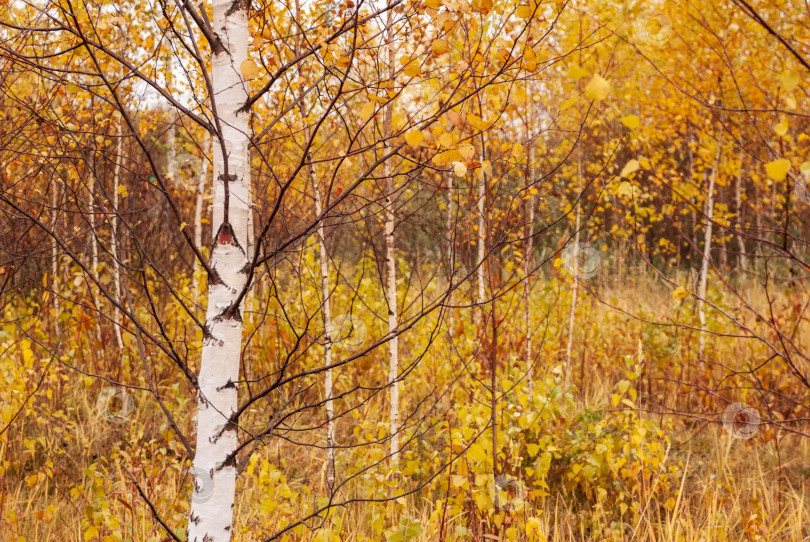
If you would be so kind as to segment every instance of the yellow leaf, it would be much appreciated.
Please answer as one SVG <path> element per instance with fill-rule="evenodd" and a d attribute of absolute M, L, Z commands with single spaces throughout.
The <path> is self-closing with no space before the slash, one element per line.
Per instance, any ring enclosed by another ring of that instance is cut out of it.
<path fill-rule="evenodd" d="M 567 75 L 568 79 L 577 80 L 587 75 L 587 72 L 578 65 L 572 64 L 569 68 Z"/>
<path fill-rule="evenodd" d="M 417 77 L 421 75 L 421 68 L 417 62 L 412 62 L 414 63 L 409 64 L 403 72 L 410 77 Z"/>
<path fill-rule="evenodd" d="M 458 149 L 461 156 L 464 160 L 471 160 L 474 155 L 475 149 L 473 145 L 468 144 L 466 145 L 461 145 Z"/>
<path fill-rule="evenodd" d="M 611 88 L 610 83 L 599 75 L 595 73 L 594 75 L 585 88 L 585 96 L 590 100 L 604 100 L 610 92 Z"/>
<path fill-rule="evenodd" d="M 424 137 L 421 131 L 416 129 L 414 129 L 406 133 L 405 138 L 407 144 L 412 147 L 418 147 L 423 141 Z"/>
<path fill-rule="evenodd" d="M 477 463 L 483 462 L 487 459 L 487 454 L 483 447 L 478 443 L 473 443 L 468 450 L 468 455 L 473 461 Z"/>
<path fill-rule="evenodd" d="M 94 538 L 99 536 L 99 532 L 97 528 L 93 526 L 90 526 L 84 533 L 83 537 L 85 542 L 86 542 Z"/>
<path fill-rule="evenodd" d="M 673 292 L 672 297 L 676 300 L 681 300 L 688 296 L 690 294 L 687 290 L 680 286 L 678 286 Z"/>
<path fill-rule="evenodd" d="M 255 62 L 251 59 L 247 59 L 241 63 L 240 67 L 242 75 L 245 80 L 253 79 L 259 76 L 259 69 Z"/>
<path fill-rule="evenodd" d="M 534 11 L 532 7 L 528 5 L 517 5 L 517 15 L 521 18 L 525 19 L 529 19 L 533 16 Z"/>
<path fill-rule="evenodd" d="M 476 115 L 472 114 L 467 114 L 467 121 L 471 126 L 477 130 L 482 131 L 486 129 L 490 125 L 485 121 L 481 118 Z"/>
<path fill-rule="evenodd" d="M 524 148 L 521 143 L 516 143 L 512 149 L 512 154 L 514 158 L 520 159 L 524 154 Z"/>
<path fill-rule="evenodd" d="M 438 142 L 441 147 L 448 148 L 453 145 L 453 138 L 451 133 L 445 132 L 438 138 Z"/>
<path fill-rule="evenodd" d="M 480 170 L 480 174 L 483 175 L 491 175 L 492 173 L 492 166 L 490 161 L 484 161 L 481 166 Z"/>
<path fill-rule="evenodd" d="M 68 83 L 66 86 L 66 91 L 70 93 L 76 93 L 82 90 L 81 89 L 78 85 L 77 85 L 73 83 Z"/>
<path fill-rule="evenodd" d="M 638 116 L 634 115 L 629 115 L 621 118 L 621 123 L 629 129 L 633 129 L 637 128 L 640 124 L 640 120 Z"/>
<path fill-rule="evenodd" d="M 616 195 L 620 197 L 632 197 L 633 193 L 633 189 L 632 184 L 626 181 L 621 182 L 616 190 Z"/>
<path fill-rule="evenodd" d="M 621 396 L 617 394 L 613 394 L 611 400 L 612 404 L 614 407 L 618 405 L 621 399 Z"/>
<path fill-rule="evenodd" d="M 527 444 L 527 451 L 530 457 L 532 457 L 532 458 L 536 456 L 540 448 L 541 447 L 537 444 Z"/>
<path fill-rule="evenodd" d="M 432 158 L 432 162 L 439 166 L 443 166 L 448 164 L 451 162 L 460 160 L 461 156 L 458 150 L 454 149 L 438 153 Z"/>
<path fill-rule="evenodd" d="M 439 56 L 448 52 L 449 52 L 449 46 L 446 40 L 441 39 L 437 39 L 432 41 L 431 45 L 431 49 L 434 55 Z"/>
<path fill-rule="evenodd" d="M 579 98 L 576 96 L 570 98 L 563 101 L 560 105 L 560 110 L 562 111 L 566 110 L 570 108 L 578 102 Z"/>
<path fill-rule="evenodd" d="M 374 102 L 368 101 L 361 110 L 359 114 L 360 119 L 364 122 L 368 121 L 374 113 L 375 109 Z"/>
<path fill-rule="evenodd" d="M 179 229 L 180 229 L 181 233 L 188 224 L 186 222 L 182 222 Z"/>
<path fill-rule="evenodd" d="M 351 57 L 343 56 L 338 59 L 336 63 L 338 67 L 346 69 L 350 64 L 351 62 Z"/>
<path fill-rule="evenodd" d="M 781 83 L 784 89 L 789 92 L 793 91 L 798 85 L 800 81 L 800 77 L 799 73 L 793 70 L 784 70 L 781 75 Z"/>
<path fill-rule="evenodd" d="M 465 176 L 467 172 L 467 168 L 465 164 L 457 161 L 453 163 L 454 172 L 456 176 L 460 177 L 464 177 Z"/>
<path fill-rule="evenodd" d="M 766 172 L 768 177 L 775 181 L 780 181 L 784 180 L 791 166 L 790 161 L 786 159 L 782 158 L 773 161 L 766 164 Z"/>
<path fill-rule="evenodd" d="M 631 159 L 624 167 L 620 173 L 620 177 L 627 177 L 631 174 L 639 169 L 640 165 L 639 160 Z"/>
<path fill-rule="evenodd" d="M 778 124 L 774 126 L 774 132 L 778 134 L 779 136 L 783 136 L 787 133 L 788 127 L 788 123 L 786 119 L 782 119 Z"/>

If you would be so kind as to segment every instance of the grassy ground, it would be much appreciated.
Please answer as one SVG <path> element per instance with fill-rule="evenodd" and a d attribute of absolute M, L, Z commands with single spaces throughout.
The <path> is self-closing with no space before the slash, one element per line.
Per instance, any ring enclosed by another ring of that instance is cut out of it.
<path fill-rule="evenodd" d="M 285 533 L 280 539 L 325 541 L 400 540 L 498 540 L 801 541 L 810 535 L 810 511 L 805 499 L 810 472 L 810 441 L 801 435 L 802 423 L 785 424 L 781 396 L 806 404 L 807 393 L 784 366 L 759 368 L 755 383 L 738 373 L 767 355 L 757 344 L 727 337 L 707 338 L 707 364 L 697 361 L 698 338 L 694 332 L 652 325 L 587 297 L 579 299 L 570 367 L 565 360 L 571 288 L 563 279 L 536 285 L 531 299 L 536 360 L 531 391 L 524 377 L 522 310 L 504 309 L 498 346 L 498 472 L 514 482 L 502 492 L 493 491 L 489 395 L 484 385 L 486 345 L 464 312 L 456 312 L 450 332 L 433 344 L 403 384 L 406 447 L 397 467 L 386 457 L 386 393 L 367 392 L 338 401 L 338 474 L 343 482 L 334 500 L 377 499 L 340 507 Z M 108 384 L 74 369 L 146 385 L 138 358 L 109 353 L 93 324 L 78 317 L 67 325 L 59 361 L 36 344 L 49 336 L 43 320 L 13 320 L 9 311 L 3 333 L 3 426 L 11 422 L 0 442 L 3 540 L 167 540 L 166 533 L 156 524 L 141 492 L 182 539 L 192 481 L 182 445 L 151 395 L 131 388 L 134 410 L 117 420 L 98 415 L 98 396 Z M 322 410 L 302 408 L 267 445 L 252 457 L 239 481 L 235 531 L 238 541 L 260 540 L 326 504 Z M 597 292 L 604 301 L 649 320 L 693 323 L 695 307 L 673 299 L 667 288 L 626 285 Z M 194 397 L 169 368 L 158 360 L 154 376 L 166 408 L 190 431 Z M 750 403 L 764 419 L 750 439 L 735 438 L 719 421 L 719 414 L 733 401 Z M 379 383 L 384 375 L 384 353 L 379 351 L 336 377 L 337 389 Z M 401 351 L 412 354 L 425 347 L 428 324 L 405 337 Z M 247 413 L 245 427 L 267 418 L 266 410 Z M 726 333 L 731 326 L 713 315 L 713 330 Z M 715 291 L 715 300 L 734 312 L 741 309 Z M 317 391 L 299 400 L 301 408 L 317 399 Z M 416 492 L 389 502 L 393 490 Z M 314 347 L 308 354 L 316 364 L 320 352 Z M 789 291 L 778 302 L 790 306 Z"/>

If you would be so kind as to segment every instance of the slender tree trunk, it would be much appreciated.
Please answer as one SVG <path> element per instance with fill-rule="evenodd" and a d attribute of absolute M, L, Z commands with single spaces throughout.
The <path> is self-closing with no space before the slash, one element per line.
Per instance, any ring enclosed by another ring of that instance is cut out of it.
<path fill-rule="evenodd" d="M 477 207 L 479 216 L 477 234 L 477 261 L 478 267 L 476 272 L 477 286 L 476 304 L 479 311 L 483 312 L 483 305 L 485 297 L 484 267 L 485 263 L 486 224 L 485 215 L 486 179 L 486 175 L 482 166 L 481 173 L 481 178 L 478 187 L 478 194 Z M 481 140 L 482 147 L 481 154 L 481 163 L 485 163 L 485 155 L 483 147 L 484 143 L 483 134 Z"/>
<path fill-rule="evenodd" d="M 202 158 L 202 166 L 199 181 L 196 187 L 195 218 L 194 225 L 194 241 L 197 248 L 202 247 L 202 218 L 204 199 L 207 183 L 208 161 L 204 155 Z M 201 268 L 200 262 L 196 260 L 192 280 L 192 291 L 195 304 L 197 304 L 199 299 L 199 293 L 198 274 Z M 203 149 L 210 147 L 207 143 L 203 145 Z"/>
<path fill-rule="evenodd" d="M 448 288 L 451 286 L 454 274 L 454 252 L 455 244 L 454 216 L 453 207 L 454 199 L 453 192 L 454 188 L 453 179 L 453 173 L 447 173 L 448 180 L 447 195 L 446 231 L 447 239 L 447 278 Z M 448 329 L 453 329 L 452 292 L 448 292 L 447 303 L 450 307 L 448 310 Z"/>
<path fill-rule="evenodd" d="M 740 148 L 740 162 L 738 172 L 735 181 L 735 206 L 737 217 L 737 239 L 739 250 L 739 264 L 742 272 L 746 273 L 747 262 L 744 238 L 742 234 L 744 227 L 742 196 L 742 176 L 744 152 L 742 146 Z"/>
<path fill-rule="evenodd" d="M 487 235 L 486 222 L 486 191 L 487 185 L 486 174 L 482 165 L 481 172 L 481 177 L 478 187 L 478 199 L 477 203 L 479 218 L 478 226 L 477 263 L 477 285 L 476 304 L 478 310 L 474 313 L 481 315 L 477 318 L 476 328 L 480 328 L 482 335 L 481 342 L 486 336 L 486 318 L 484 308 L 484 302 L 486 294 L 484 279 Z M 496 326 L 495 319 L 495 302 L 493 297 L 492 307 L 493 329 L 492 345 L 489 352 L 490 388 L 490 421 L 492 433 L 492 445 L 493 477 L 498 475 L 497 450 L 497 381 L 495 357 Z M 484 164 L 486 160 L 484 136 L 482 132 L 481 137 L 480 163 Z M 483 111 L 479 100 L 479 116 L 483 117 Z"/>
<path fill-rule="evenodd" d="M 400 428 L 398 375 L 399 377 L 398 336 L 394 335 L 398 327 L 396 278 L 397 274 L 395 256 L 395 216 L 393 207 L 394 183 L 390 159 L 384 162 L 385 188 L 385 241 L 387 278 L 386 295 L 388 307 L 388 333 L 393 336 L 389 341 L 389 371 L 388 378 L 390 389 L 389 403 L 390 407 L 390 449 L 391 463 L 395 468 L 399 461 L 399 434 Z M 388 59 L 389 80 L 393 83 L 395 75 L 393 10 L 389 10 L 387 16 L 386 45 Z M 390 151 L 392 132 L 393 104 L 389 102 L 384 111 L 384 151 L 387 155 Z"/>
<path fill-rule="evenodd" d="M 324 363 L 326 367 L 331 367 L 333 360 L 333 344 L 329 273 L 328 272 L 328 257 L 325 239 L 325 220 L 320 220 L 317 227 L 317 236 L 319 248 L 318 254 L 322 301 L 322 315 L 324 327 Z M 333 391 L 333 375 L 332 368 L 327 368 L 324 374 L 324 381 L 325 403 L 327 423 L 327 449 L 326 478 L 327 484 L 330 489 L 334 488 L 336 477 L 335 444 L 335 429 Z M 317 178 L 312 162 L 308 146 L 306 150 L 309 176 L 313 191 L 316 217 L 323 213 L 323 206 Z M 308 109 L 306 101 L 302 100 L 299 106 L 304 123 L 308 117 Z M 306 145 L 310 145 L 311 133 L 308 124 L 305 129 Z M 300 2 L 296 0 L 295 5 L 296 18 L 300 20 Z M 300 51 L 300 39 L 295 49 Z"/>
<path fill-rule="evenodd" d="M 115 298 L 116 302 L 120 303 L 121 297 L 121 285 L 120 266 L 118 248 L 118 218 L 120 174 L 121 164 L 124 148 L 122 134 L 122 127 L 123 119 L 118 121 L 117 132 L 117 148 L 113 176 L 113 198 L 111 222 L 111 254 L 113 262 L 113 275 Z M 120 326 L 120 312 L 117 305 L 114 308 L 114 330 L 119 350 L 123 351 L 123 344 Z"/>
<path fill-rule="evenodd" d="M 326 250 L 324 221 L 320 220 L 317 230 L 319 249 L 318 255 L 319 259 L 322 301 L 322 312 L 324 327 L 325 366 L 330 367 L 332 363 L 332 342 L 330 288 L 328 269 L 328 255 Z M 326 475 L 327 483 L 330 488 L 334 487 L 335 479 L 335 430 L 333 396 L 333 381 L 332 368 L 325 370 L 324 379 L 324 384 L 326 400 L 327 430 L 327 456 Z M 315 209 L 316 215 L 320 216 L 322 212 L 322 202 L 314 172 L 310 170 L 315 201 Z"/>
<path fill-rule="evenodd" d="M 172 109 L 169 114 L 171 121 L 168 137 L 167 162 L 166 170 L 168 174 L 173 176 L 174 181 L 180 172 L 174 170 L 177 168 L 176 159 L 177 154 L 176 149 L 176 112 Z M 166 63 L 166 79 L 167 91 L 172 92 L 173 81 L 174 59 L 170 50 Z"/>
<path fill-rule="evenodd" d="M 491 404 L 492 446 L 493 472 L 496 477 L 499 471 L 498 464 L 498 443 L 497 420 L 498 389 L 497 384 L 497 354 L 498 328 L 496 307 L 497 299 L 497 295 L 492 295 L 491 304 L 491 317 L 492 339 L 490 350 L 490 374 Z M 496 292 L 496 286 L 492 265 L 488 267 L 490 287 L 492 292 Z"/>
<path fill-rule="evenodd" d="M 690 132 L 687 137 L 688 172 L 688 183 L 692 183 L 694 178 L 694 158 L 692 149 L 693 137 Z M 693 206 L 691 206 L 692 236 L 693 246 L 697 246 L 698 242 L 698 233 L 697 214 Z M 692 274 L 691 259 L 690 260 L 690 269 L 689 274 L 691 279 Z"/>
<path fill-rule="evenodd" d="M 698 356 L 701 361 L 701 366 L 704 366 L 705 335 L 706 319 L 703 300 L 706 296 L 707 287 L 708 269 L 711 258 L 714 200 L 714 192 L 717 174 L 720 162 L 723 140 L 722 126 L 721 125 L 717 143 L 717 150 L 711 174 L 710 174 L 708 194 L 705 215 L 706 213 L 707 223 L 704 234 L 704 249 L 703 260 L 700 273 L 698 294 L 700 299 L 698 303 L 698 311 L 701 328 L 701 332 L 699 336 L 699 341 Z"/>
<path fill-rule="evenodd" d="M 564 373 L 564 388 L 568 387 L 569 374 L 571 370 L 571 355 L 573 342 L 575 322 L 575 316 L 578 293 L 578 278 L 574 276 L 572 288 L 572 297 L 569 316 L 568 337 L 566 352 L 566 367 Z M 579 252 L 581 220 L 581 207 L 578 202 L 576 211 L 575 232 L 575 236 L 574 245 Z M 577 169 L 578 181 L 578 195 L 581 195 L 582 189 L 582 176 L 581 151 L 578 155 Z M 576 268 L 579 264 L 575 260 L 574 264 Z"/>
<path fill-rule="evenodd" d="M 209 277 L 206 322 L 206 334 L 203 345 L 198 382 L 197 439 L 192 473 L 195 478 L 188 527 L 188 542 L 220 542 L 230 540 L 233 532 L 233 513 L 237 468 L 236 446 L 238 420 L 233 417 L 238 408 L 237 385 L 240 372 L 244 303 L 237 305 L 238 296 L 246 283 L 249 261 L 250 167 L 248 147 L 250 131 L 248 113 L 236 113 L 247 100 L 247 85 L 240 77 L 242 63 L 247 60 L 249 30 L 248 25 L 247 3 L 228 0 L 213 0 L 213 27 L 224 47 L 214 47 L 212 76 L 219 131 L 214 142 L 214 159 L 213 234 L 210 264 L 215 276 Z"/>
<path fill-rule="evenodd" d="M 525 232 L 526 238 L 524 260 L 524 284 L 525 332 L 526 377 L 528 382 L 529 400 L 533 395 L 533 368 L 531 314 L 530 291 L 530 280 L 532 269 L 533 231 L 535 196 L 531 194 L 528 200 L 524 200 L 525 208 Z M 535 173 L 534 164 L 534 145 L 529 132 L 532 128 L 532 107 L 529 103 L 527 130 L 527 147 L 528 173 L 527 186 L 533 182 Z"/>
<path fill-rule="evenodd" d="M 569 316 L 568 337 L 566 349 L 566 362 L 564 370 L 563 385 L 563 390 L 567 390 L 569 383 L 569 374 L 571 370 L 571 355 L 575 322 L 575 318 L 578 290 L 578 277 L 574 276 L 572 288 L 572 297 Z M 575 233 L 575 242 L 576 252 L 575 261 L 578 257 L 581 219 L 580 212 L 581 206 L 582 180 L 582 152 L 580 146 L 577 150 L 577 170 L 578 188 L 577 195 L 578 201 L 576 210 Z M 580 44 L 582 41 L 582 16 L 580 12 L 579 23 L 579 34 Z M 580 105 L 579 110 L 579 115 L 580 123 L 584 122 L 582 110 Z M 579 63 L 582 64 L 582 52 L 580 49 L 579 56 Z M 581 80 L 578 84 L 579 91 L 582 92 Z M 573 265 L 577 268 L 579 264 L 576 260 Z"/>
<path fill-rule="evenodd" d="M 95 185 L 95 174 L 91 173 L 89 177 L 89 183 L 88 187 L 89 197 L 88 219 L 90 227 L 91 255 L 91 270 L 93 275 L 97 276 L 98 262 L 98 245 L 96 229 L 95 214 L 95 203 L 94 199 Z"/>
<path fill-rule="evenodd" d="M 54 315 L 54 326 L 55 336 L 58 338 L 61 333 L 60 325 L 58 319 L 60 311 L 58 271 L 59 248 L 55 239 L 52 246 L 52 270 L 51 285 L 53 297 Z M 55 177 L 52 183 L 51 205 L 52 221 L 52 229 L 55 238 L 58 220 L 58 184 Z"/>

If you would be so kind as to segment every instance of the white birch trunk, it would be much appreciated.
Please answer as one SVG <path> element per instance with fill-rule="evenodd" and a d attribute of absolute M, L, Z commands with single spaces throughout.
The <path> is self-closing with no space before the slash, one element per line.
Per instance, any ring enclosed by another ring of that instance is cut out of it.
<path fill-rule="evenodd" d="M 698 302 L 698 311 L 701 328 L 699 339 L 698 357 L 701 361 L 701 367 L 704 367 L 705 336 L 706 318 L 703 300 L 706 296 L 707 287 L 708 269 L 711 257 L 713 221 L 714 197 L 714 192 L 719 164 L 721 156 L 722 144 L 722 126 L 721 131 L 718 137 L 715 159 L 710 177 L 706 208 L 707 225 L 704 234 L 704 239 L 703 260 L 700 273 L 698 295 L 700 299 Z"/>
<path fill-rule="evenodd" d="M 390 431 L 390 454 L 392 467 L 397 467 L 399 460 L 399 394 L 398 377 L 399 373 L 398 348 L 398 336 L 394 335 L 398 326 L 397 288 L 396 287 L 397 273 L 395 257 L 395 216 L 393 208 L 394 184 L 390 159 L 384 162 L 385 188 L 385 222 L 384 226 L 387 276 L 386 295 L 388 307 L 388 333 L 393 336 L 389 341 L 389 371 L 388 378 L 390 389 L 389 403 L 390 413 L 389 419 Z M 393 26 L 393 10 L 389 10 L 387 16 L 386 46 L 388 59 L 389 80 L 393 81 L 395 64 L 393 42 L 394 31 Z M 389 154 L 392 132 L 393 104 L 389 103 L 386 107 L 384 114 L 384 136 L 385 140 L 384 153 Z"/>
<path fill-rule="evenodd" d="M 742 200 L 742 190 L 743 152 L 743 148 L 740 146 L 740 160 L 738 172 L 735 185 L 735 207 L 737 215 L 737 223 L 738 233 L 736 236 L 738 243 L 740 253 L 739 262 L 741 270 L 745 273 L 747 265 L 746 249 L 744 239 L 742 233 L 744 226 Z"/>
<path fill-rule="evenodd" d="M 477 288 L 476 303 L 482 312 L 485 295 L 484 268 L 485 248 L 486 239 L 485 234 L 486 227 L 485 212 L 486 176 L 482 166 L 481 173 L 481 177 L 478 189 L 478 198 L 477 205 L 479 217 L 478 227 L 477 252 L 477 259 L 478 267 L 476 272 L 477 282 Z M 481 163 L 483 164 L 485 159 L 483 148 L 484 142 L 482 137 Z"/>
<path fill-rule="evenodd" d="M 91 173 L 89 180 L 88 190 L 89 194 L 89 202 L 88 219 L 90 227 L 91 239 L 91 271 L 94 276 L 97 276 L 98 262 L 98 246 L 96 230 L 95 215 L 95 204 L 94 200 L 95 184 L 95 175 Z"/>
<path fill-rule="evenodd" d="M 168 137 L 167 162 L 166 172 L 172 176 L 172 180 L 176 180 L 179 172 L 174 170 L 177 166 L 176 161 L 176 113 L 173 109 L 170 113 L 171 124 Z M 170 93 L 172 90 L 174 63 L 172 54 L 170 50 L 166 63 L 166 81 L 167 89 Z"/>
<path fill-rule="evenodd" d="M 328 269 L 328 257 L 325 239 L 325 225 L 324 220 L 320 220 L 317 229 L 317 236 L 319 247 L 318 256 L 320 271 L 322 302 L 322 314 L 324 326 L 324 346 L 325 350 L 324 363 L 327 368 L 333 364 L 333 345 L 330 288 Z M 333 371 L 329 367 L 324 373 L 324 389 L 326 401 L 325 405 L 327 418 L 327 452 L 326 479 L 329 489 L 333 488 L 336 480 L 335 451 L 335 430 L 333 392 Z M 316 216 L 320 216 L 323 211 L 321 195 L 318 187 L 317 178 L 311 160 L 311 156 L 307 156 L 309 163 L 308 169 L 314 195 L 315 211 Z M 302 101 L 300 105 L 302 119 L 307 122 L 308 115 L 306 102 Z M 309 126 L 305 129 L 306 139 L 306 144 L 310 145 L 311 135 Z M 300 3 L 296 1 L 296 15 L 300 18 Z"/>
<path fill-rule="evenodd" d="M 244 305 L 234 306 L 247 278 L 249 236 L 250 192 L 249 133 L 248 114 L 236 112 L 247 100 L 247 84 L 242 81 L 240 67 L 247 58 L 248 32 L 247 4 L 223 0 L 213 0 L 213 27 L 224 47 L 214 49 L 212 78 L 221 131 L 214 140 L 214 161 L 213 237 L 210 264 L 215 276 L 209 277 L 206 323 L 198 382 L 198 401 L 196 450 L 193 464 L 195 480 L 188 526 L 188 542 L 220 542 L 230 540 L 232 535 L 236 474 L 237 420 L 232 418 L 238 407 L 237 394 L 243 323 L 242 316 Z M 228 142 L 227 154 L 223 155 L 223 142 Z"/>
<path fill-rule="evenodd" d="M 123 119 L 118 121 L 117 132 L 117 142 L 118 142 L 113 175 L 113 198 L 111 224 L 111 254 L 113 262 L 113 275 L 115 298 L 117 304 L 121 299 L 121 288 L 120 265 L 118 257 L 118 240 L 117 235 L 119 194 L 118 193 L 120 181 L 120 173 L 123 150 L 122 127 Z M 119 350 L 123 350 L 123 344 L 120 326 L 120 312 L 117 305 L 114 308 L 114 330 Z"/>
<path fill-rule="evenodd" d="M 322 304 L 322 312 L 324 327 L 325 366 L 330 367 L 332 363 L 332 337 L 330 291 L 330 285 L 328 271 L 328 255 L 326 250 L 324 221 L 322 220 L 318 223 L 317 233 L 319 248 L 318 256 L 320 269 Z M 335 430 L 333 396 L 333 381 L 332 368 L 325 370 L 324 379 L 324 385 L 326 400 L 327 430 L 327 455 L 326 476 L 327 484 L 330 488 L 334 487 L 335 479 Z M 322 200 L 316 182 L 314 172 L 310 170 L 314 194 L 316 215 L 320 216 L 322 212 Z"/>
<path fill-rule="evenodd" d="M 578 278 L 574 276 L 572 288 L 572 297 L 569 316 L 568 337 L 566 352 L 566 365 L 564 379 L 564 389 L 568 387 L 569 375 L 571 368 L 571 356 L 573 341 L 575 321 L 575 314 L 577 302 L 578 290 Z M 575 244 L 576 250 L 579 251 L 581 220 L 580 205 L 578 202 L 576 211 Z M 578 177 L 578 197 L 582 192 L 582 172 L 581 153 L 578 153 L 577 173 Z M 574 261 L 575 268 L 578 268 L 579 263 Z"/>

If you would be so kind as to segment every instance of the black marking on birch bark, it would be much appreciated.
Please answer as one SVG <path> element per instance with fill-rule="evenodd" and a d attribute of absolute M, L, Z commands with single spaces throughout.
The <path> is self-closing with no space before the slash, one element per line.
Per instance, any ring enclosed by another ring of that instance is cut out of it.
<path fill-rule="evenodd" d="M 244 10 L 247 11 L 249 4 L 249 0 L 234 0 L 234 1 L 226 12 L 225 16 L 227 17 L 240 10 Z"/>
<path fill-rule="evenodd" d="M 199 524 L 200 520 L 200 517 L 196 515 L 192 512 L 190 516 L 190 521 L 196 525 Z"/>
<path fill-rule="evenodd" d="M 222 41 L 218 33 L 213 32 L 213 38 L 211 42 L 212 56 L 215 56 L 221 53 L 229 54 Z"/>
<path fill-rule="evenodd" d="M 229 222 L 223 222 L 220 226 L 214 239 L 213 248 L 214 250 L 219 244 L 236 246 L 241 250 L 242 254 L 246 253 L 237 239 L 232 227 Z M 231 176 L 231 182 L 236 182 L 236 176 Z M 219 176 L 223 177 L 224 175 Z"/>
<path fill-rule="evenodd" d="M 238 307 L 231 303 L 228 307 L 222 310 L 218 315 L 214 316 L 212 320 L 214 323 L 218 323 L 231 320 L 233 321 L 242 322 L 241 312 L 239 311 Z"/>
<path fill-rule="evenodd" d="M 234 320 L 241 323 L 242 319 L 241 313 L 239 310 L 238 306 L 232 303 L 225 311 L 221 314 L 222 318 L 226 318 L 230 320 Z"/>
<path fill-rule="evenodd" d="M 214 444 L 223 436 L 226 431 L 232 431 L 237 432 L 237 426 L 235 422 L 233 422 L 231 418 L 221 427 L 213 437 L 209 438 L 209 441 Z"/>
<path fill-rule="evenodd" d="M 218 465 L 217 470 L 221 470 L 227 467 L 231 467 L 235 468 L 237 467 L 236 452 L 235 450 L 229 453 L 228 453 L 225 459 L 222 463 Z"/>
<path fill-rule="evenodd" d="M 223 244 L 234 244 L 235 238 L 233 230 L 231 226 L 228 222 L 223 222 L 218 229 L 216 234 L 214 238 L 214 242 L 213 246 L 214 250 L 218 245 Z M 224 175 L 219 176 L 224 178 Z"/>
<path fill-rule="evenodd" d="M 215 268 L 211 268 L 211 273 L 208 278 L 210 287 L 211 286 L 224 284 L 224 282 L 221 278 L 218 272 Z"/>
<path fill-rule="evenodd" d="M 221 391 L 227 389 L 236 389 L 236 385 L 233 381 L 229 379 L 227 383 L 217 388 L 217 391 Z"/>

